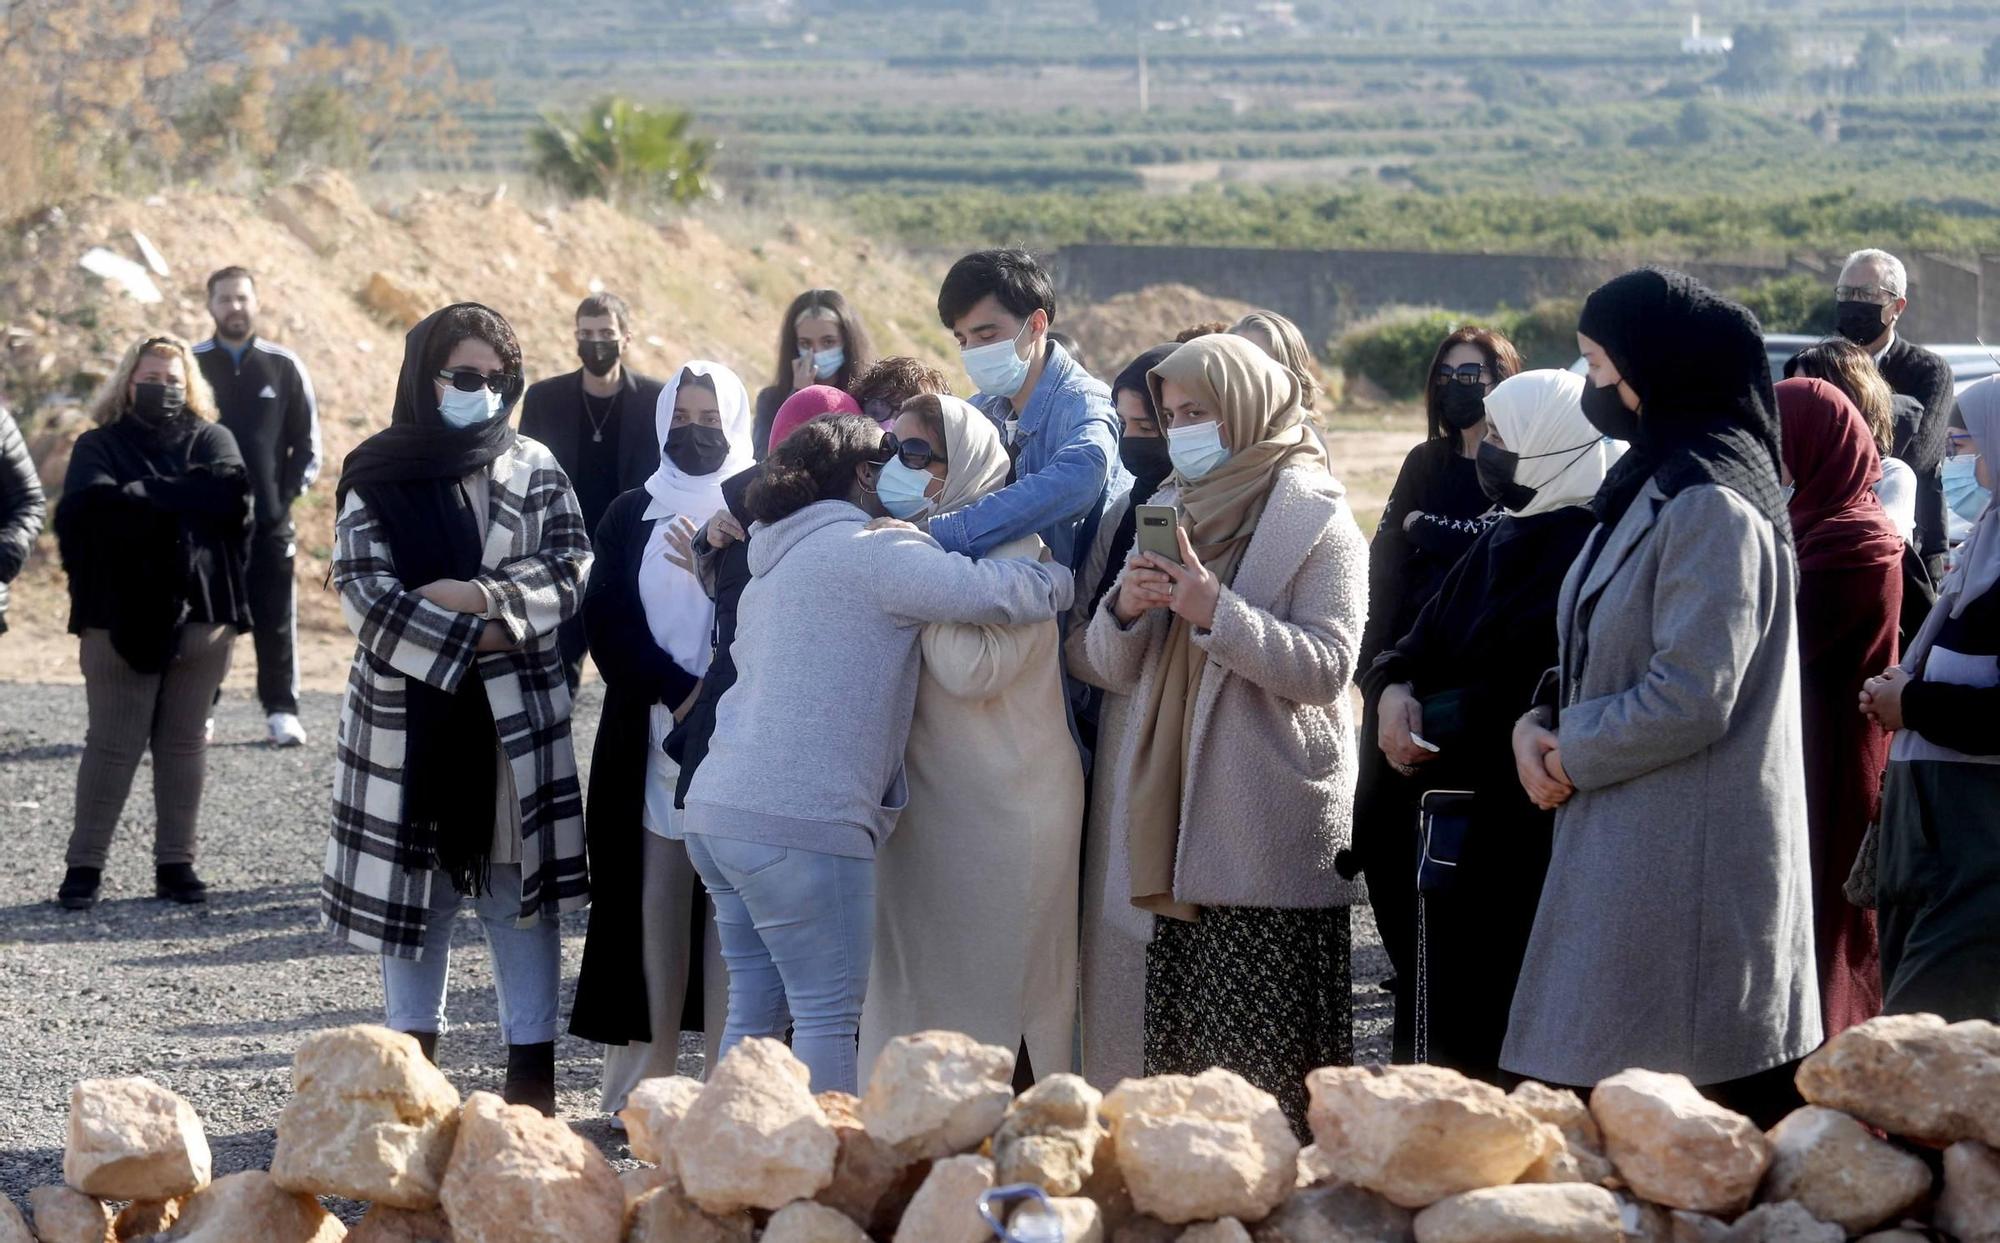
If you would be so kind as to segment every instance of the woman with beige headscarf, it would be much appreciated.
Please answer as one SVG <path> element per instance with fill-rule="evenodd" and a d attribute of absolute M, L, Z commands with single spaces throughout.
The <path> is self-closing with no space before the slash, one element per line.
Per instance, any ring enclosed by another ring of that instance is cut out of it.
<path fill-rule="evenodd" d="M 984 1043 L 1022 1051 L 1035 1076 L 1071 1070 L 1076 983 L 1078 877 L 1083 806 L 1083 771 L 1066 723 L 1056 621 L 1011 626 L 933 623 L 921 634 L 922 668 L 906 751 L 908 802 L 894 835 L 876 854 L 876 941 L 859 1038 L 863 1078 L 888 1039 L 939 1027 L 966 1032 Z M 877 487 L 889 512 L 917 521 L 964 507 L 1007 484 L 1009 459 L 991 420 L 956 397 L 924 395 L 905 403 L 893 428 L 900 448 Z M 1035 558 L 1043 553 L 1040 538 L 1031 535 L 988 554 L 990 558 Z"/>
<path fill-rule="evenodd" d="M 1339 483 L 1303 415 L 1297 378 L 1241 337 L 1218 335 L 1191 340 L 1154 368 L 1150 381 L 1176 470 L 1152 503 L 1175 505 L 1180 515 L 1178 561 L 1136 552 L 1092 619 L 1071 666 L 1101 687 L 1128 696 L 1121 744 L 1096 762 L 1116 765 L 1112 821 L 1124 829 L 1133 903 L 1155 915 L 1155 932 L 1147 951 L 1145 1072 L 1190 1074 L 1221 1064 L 1275 1095 L 1302 1130 L 1307 1071 L 1352 1060 L 1349 908 L 1360 892 L 1335 871 L 1335 856 L 1350 841 L 1356 736 L 1348 694 L 1366 611 L 1366 548 Z"/>

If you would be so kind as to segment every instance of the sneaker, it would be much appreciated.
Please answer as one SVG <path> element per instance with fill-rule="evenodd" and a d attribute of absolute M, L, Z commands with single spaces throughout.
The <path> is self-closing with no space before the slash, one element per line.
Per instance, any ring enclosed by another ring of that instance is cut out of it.
<path fill-rule="evenodd" d="M 270 742 L 276 747 L 285 748 L 303 745 L 308 739 L 297 714 L 288 712 L 273 712 L 266 716 Z"/>

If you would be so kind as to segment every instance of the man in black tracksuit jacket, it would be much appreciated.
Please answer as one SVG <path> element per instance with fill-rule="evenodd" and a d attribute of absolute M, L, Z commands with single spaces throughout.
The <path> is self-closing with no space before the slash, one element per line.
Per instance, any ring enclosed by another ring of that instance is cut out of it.
<path fill-rule="evenodd" d="M 250 477 L 256 522 L 247 573 L 258 669 L 257 688 L 273 744 L 293 747 L 306 741 L 297 716 L 296 604 L 293 564 L 296 548 L 290 506 L 317 476 L 320 465 L 320 438 L 314 390 L 304 365 L 293 352 L 255 335 L 258 304 L 253 275 L 238 266 L 218 271 L 208 279 L 209 310 L 217 328 L 213 337 L 194 346 L 196 358 L 215 395 L 221 425 L 234 434 Z"/>

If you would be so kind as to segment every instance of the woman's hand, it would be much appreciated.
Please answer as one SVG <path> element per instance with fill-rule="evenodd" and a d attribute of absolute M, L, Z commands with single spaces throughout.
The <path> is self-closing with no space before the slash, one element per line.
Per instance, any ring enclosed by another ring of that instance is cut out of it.
<path fill-rule="evenodd" d="M 892 517 L 886 516 L 873 519 L 865 525 L 864 530 L 869 531 L 898 530 L 914 532 L 921 532 L 921 528 L 910 522 Z"/>
<path fill-rule="evenodd" d="M 677 515 L 665 526 L 662 535 L 662 555 L 668 562 L 692 575 L 695 563 L 693 545 L 697 530 L 693 522 L 685 516 Z"/>
<path fill-rule="evenodd" d="M 702 690 L 702 685 L 699 680 L 680 705 L 672 710 L 672 718 L 676 725 L 683 723 L 699 698 Z"/>
<path fill-rule="evenodd" d="M 1136 553 L 1128 560 L 1124 574 L 1110 597 L 1115 618 L 1122 624 L 1129 626 L 1150 609 L 1172 606 L 1172 579 L 1152 566 L 1150 554 Z"/>
<path fill-rule="evenodd" d="M 711 549 L 719 551 L 731 544 L 746 539 L 746 534 L 737 519 L 725 508 L 711 517 L 705 528 L 706 541 Z"/>
<path fill-rule="evenodd" d="M 796 392 L 817 383 L 816 370 L 814 360 L 809 352 L 795 357 L 792 361 L 791 375 L 792 379 L 792 391 Z"/>
<path fill-rule="evenodd" d="M 488 607 L 486 595 L 476 584 L 465 580 L 451 579 L 439 579 L 416 589 L 417 596 L 450 611 L 483 615 Z"/>
<path fill-rule="evenodd" d="M 1519 780 L 1532 802 L 1541 810 L 1554 810 L 1573 796 L 1574 788 L 1565 775 L 1559 778 L 1553 773 L 1561 771 L 1558 735 L 1544 726 L 1539 715 L 1532 713 L 1518 720 L 1513 732 L 1513 747 Z"/>
<path fill-rule="evenodd" d="M 1416 767 L 1433 759 L 1435 754 L 1417 745 L 1413 739 L 1420 735 L 1423 727 L 1421 706 L 1408 682 L 1385 687 L 1379 703 L 1378 746 L 1394 768 L 1408 776 Z"/>
<path fill-rule="evenodd" d="M 1220 591 L 1219 579 L 1202 564 L 1192 548 L 1185 529 L 1176 526 L 1176 535 L 1181 557 L 1180 565 L 1156 554 L 1144 554 L 1147 564 L 1168 579 L 1167 605 L 1193 626 L 1206 630 L 1212 627 Z"/>
<path fill-rule="evenodd" d="M 1895 731 L 1905 728 L 1901 703 L 1903 692 L 1912 680 L 1911 675 L 1898 666 L 1892 666 L 1880 675 L 1865 682 L 1859 697 L 1860 711 L 1885 729 Z"/>

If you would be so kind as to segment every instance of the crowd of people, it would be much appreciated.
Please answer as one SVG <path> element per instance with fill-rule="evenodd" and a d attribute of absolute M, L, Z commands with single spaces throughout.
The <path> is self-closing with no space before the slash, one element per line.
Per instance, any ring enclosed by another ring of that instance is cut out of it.
<path fill-rule="evenodd" d="M 1838 279 L 1839 334 L 1797 355 L 1776 384 L 1754 316 L 1682 274 L 1644 267 L 1602 285 L 1582 307 L 1576 370 L 1528 370 L 1504 336 L 1468 325 L 1439 342 L 1425 389 L 1426 429 L 1365 541 L 1314 413 L 1320 386 L 1298 327 L 1270 310 L 1231 324 L 1169 325 L 1106 386 L 1057 337 L 1052 279 L 1025 251 L 984 250 L 954 264 L 937 298 L 974 395 L 914 358 L 877 358 L 859 311 L 835 290 L 806 290 L 784 311 L 772 383 L 755 393 L 724 363 L 686 359 L 660 381 L 631 370 L 632 309 L 606 292 L 576 308 L 578 370 L 526 386 L 520 341 L 498 310 L 459 302 L 409 330 L 389 424 L 341 463 L 331 580 L 357 644 L 341 713 L 321 912 L 341 938 L 380 956 L 387 1023 L 437 1055 L 457 913 L 470 904 L 491 945 L 510 1100 L 553 1112 L 563 912 L 590 909 L 569 1031 L 605 1046 L 602 1108 L 675 1066 L 682 1032 L 703 1032 L 709 1063 L 748 1036 L 789 1039 L 819 1090 L 854 1091 L 877 1051 L 900 1034 L 949 1027 L 1016 1051 L 1021 1081 L 1076 1069 L 1095 1082 L 1226 1065 L 1273 1094 L 1302 1127 L 1305 1071 L 1353 1061 L 1351 908 L 1369 901 L 1393 967 L 1394 1057 L 1579 1087 L 1632 1065 L 1677 1072 L 1764 1122 L 1791 1104 L 1790 1068 L 1829 1035 L 1886 1009 L 2000 1018 L 2000 814 L 1977 811 L 1999 770 L 2000 530 L 1981 449 L 2000 435 L 2000 378 L 1954 393 L 1943 363 L 1897 334 L 1909 289 L 1892 255 L 1858 251 Z M 288 508 L 318 470 L 312 387 L 295 355 L 254 335 L 255 278 L 227 268 L 209 282 L 215 339 L 137 341 L 97 399 L 55 511 L 91 714 L 63 904 L 88 907 L 138 758 L 154 752 L 159 893 L 202 901 L 194 857 L 206 718 L 237 633 L 253 633 L 274 742 L 297 741 Z M 586 655 L 605 685 L 586 797 L 570 729 Z M 14 518 L 0 537 L 0 583 L 17 564 Z"/>

